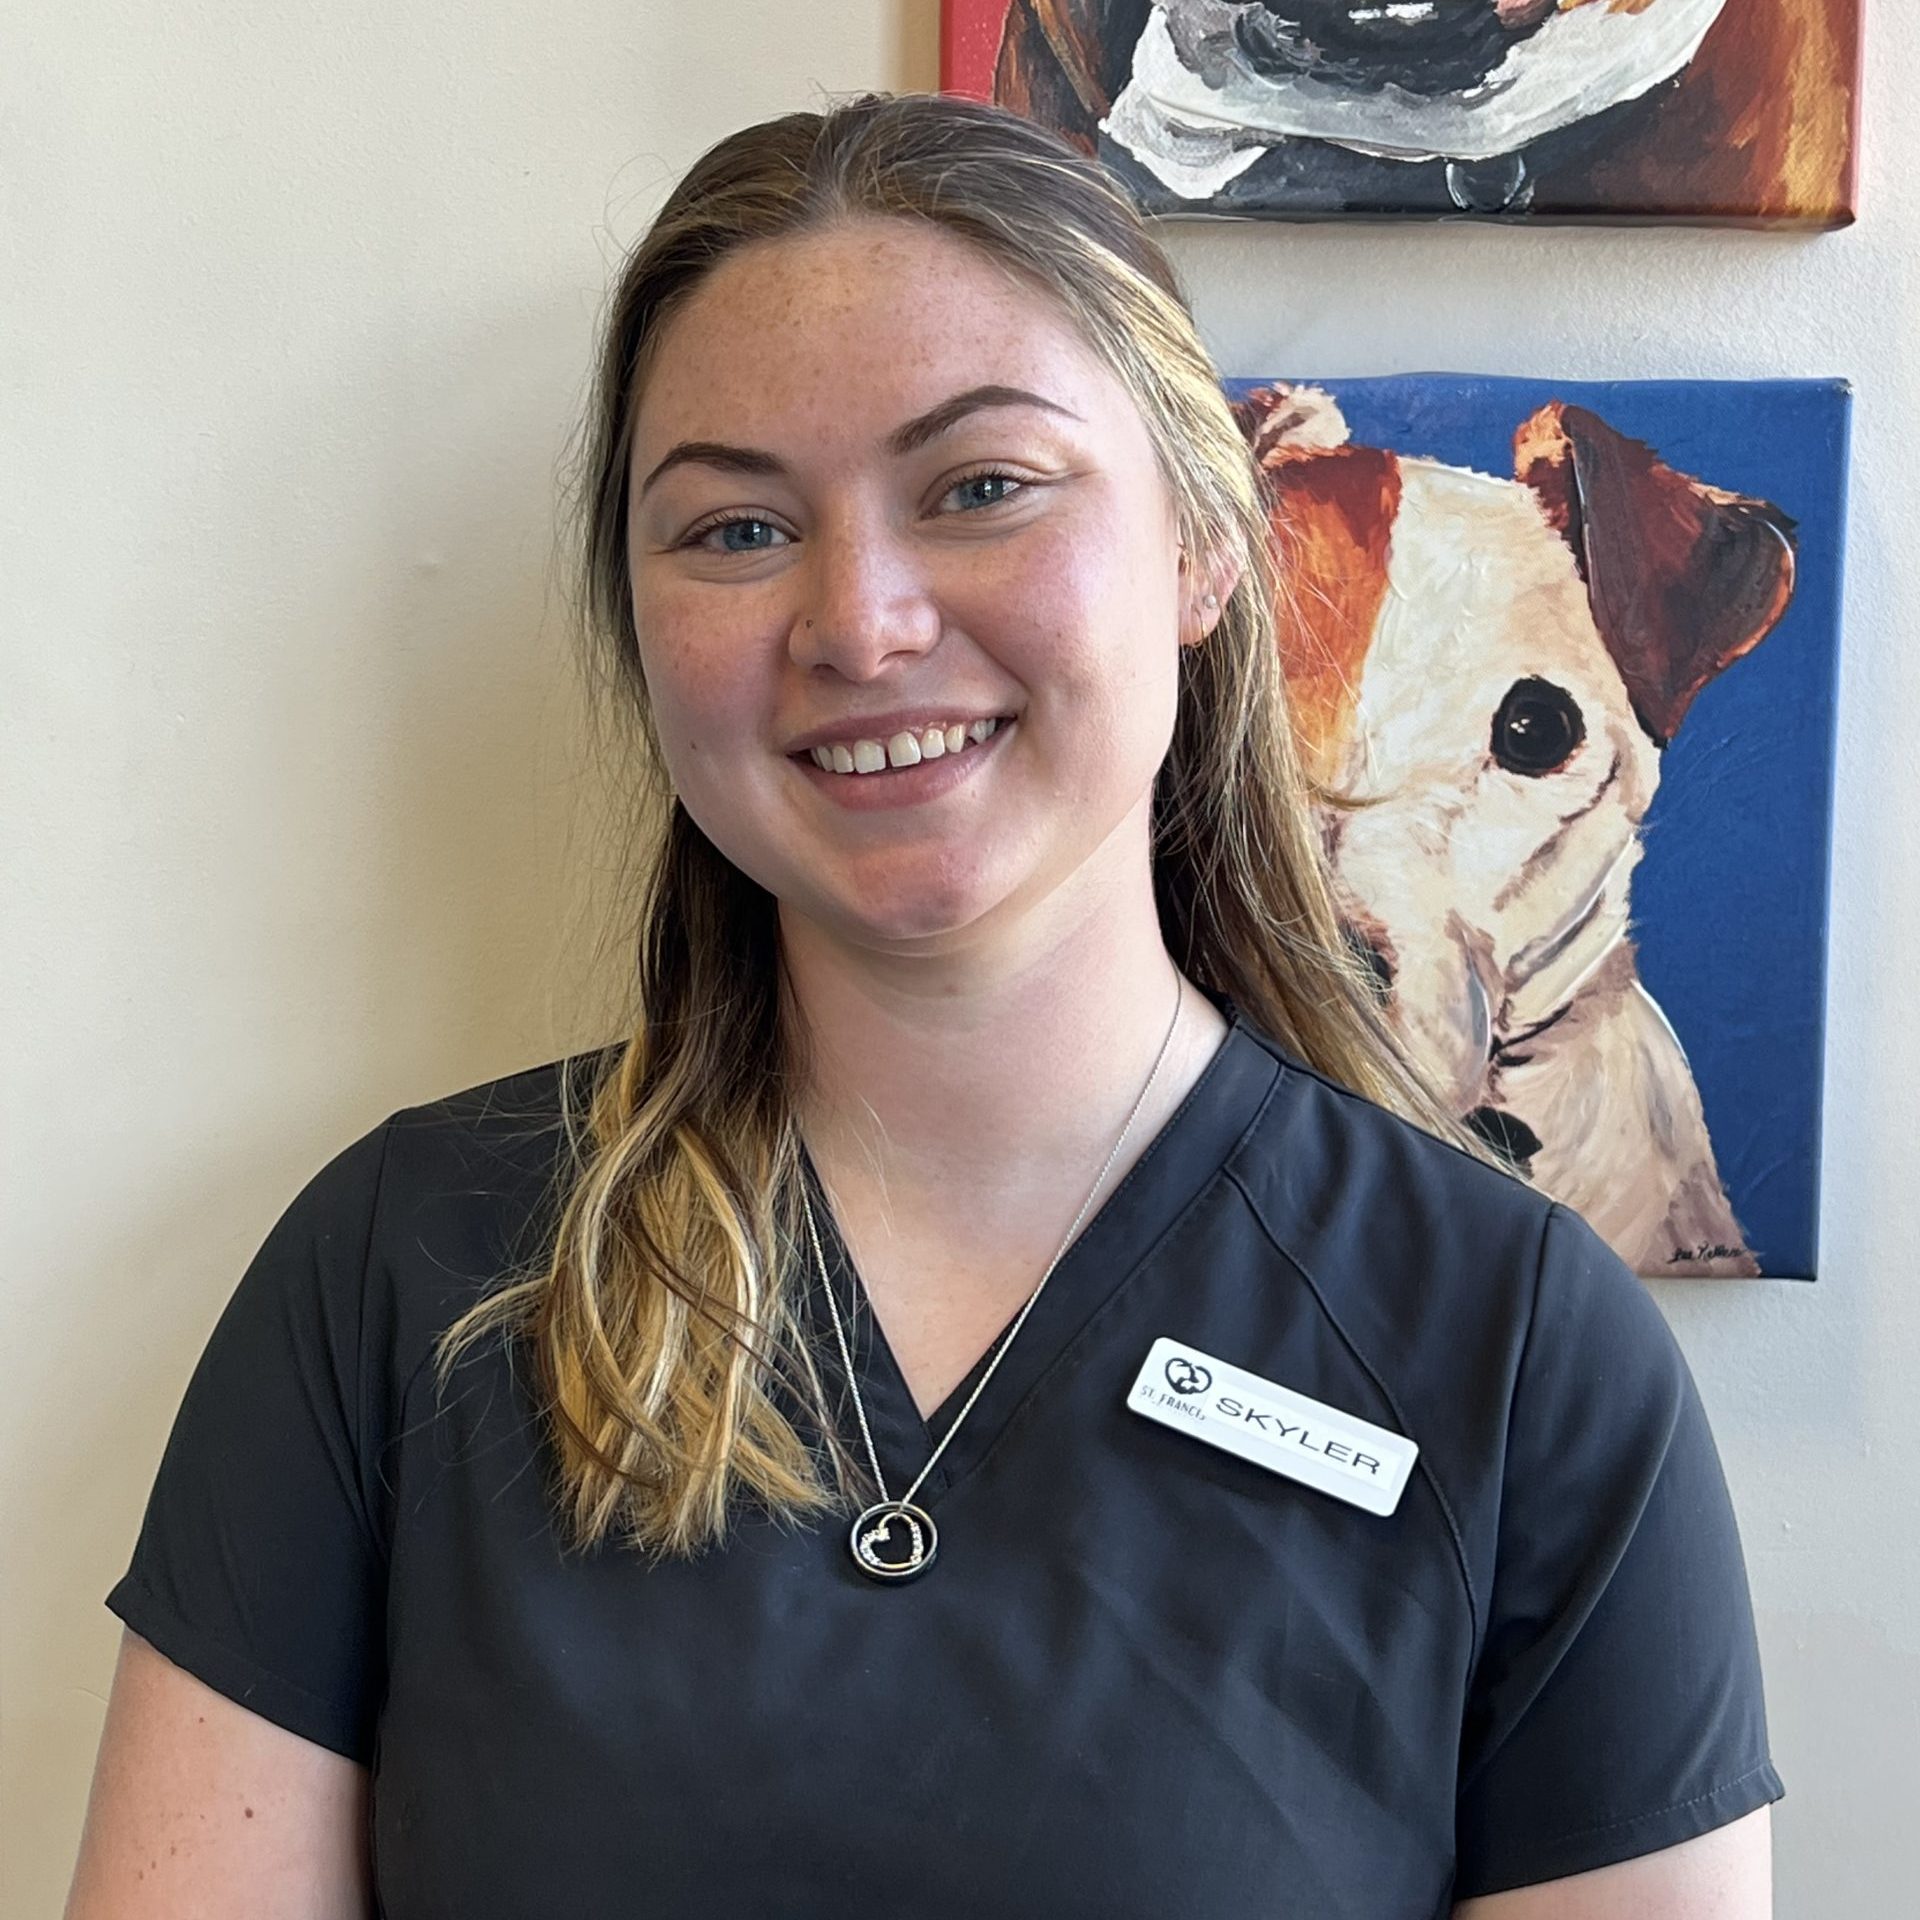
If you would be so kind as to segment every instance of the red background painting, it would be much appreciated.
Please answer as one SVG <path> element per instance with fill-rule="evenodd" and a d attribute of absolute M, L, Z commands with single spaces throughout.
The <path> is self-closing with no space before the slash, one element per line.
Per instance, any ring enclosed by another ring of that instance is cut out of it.
<path fill-rule="evenodd" d="M 942 16 L 940 90 L 988 101 L 992 97 L 994 64 L 1010 0 L 944 0 Z"/>

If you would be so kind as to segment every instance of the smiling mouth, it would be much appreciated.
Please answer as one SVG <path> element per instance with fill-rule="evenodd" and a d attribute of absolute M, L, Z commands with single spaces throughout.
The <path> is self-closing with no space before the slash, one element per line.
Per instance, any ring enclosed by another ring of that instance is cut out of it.
<path fill-rule="evenodd" d="M 816 789 L 822 801 L 836 809 L 856 814 L 913 814 L 923 805 L 940 801 L 991 777 L 989 770 L 1021 728 L 1017 717 L 999 718 L 981 740 L 968 742 L 960 750 L 923 758 L 916 764 L 887 765 L 862 774 L 821 769 L 808 750 L 787 757 L 796 764 L 799 777 Z"/>
<path fill-rule="evenodd" d="M 1009 714 L 944 729 L 928 728 L 919 733 L 903 731 L 883 742 L 868 738 L 822 747 L 803 749 L 787 757 L 794 761 L 812 764 L 831 776 L 865 780 L 909 770 L 926 762 L 969 755 L 1000 731 L 1014 724 L 1015 716 Z"/>

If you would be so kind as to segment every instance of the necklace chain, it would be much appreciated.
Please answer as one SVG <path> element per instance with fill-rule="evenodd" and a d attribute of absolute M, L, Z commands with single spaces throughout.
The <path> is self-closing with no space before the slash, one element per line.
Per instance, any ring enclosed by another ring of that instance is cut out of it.
<path fill-rule="evenodd" d="M 1152 1070 L 1100 1172 L 1040 1280 L 1002 1338 L 992 1360 L 919 1473 L 897 1504 L 890 1500 L 861 1398 L 845 1330 L 803 1183 L 802 1204 L 807 1231 L 833 1321 L 835 1334 L 874 1479 L 884 1504 L 909 1505 L 992 1376 L 1076 1233 L 1121 1149 L 1151 1089 L 1156 1082 L 1183 1005 L 1184 979 L 1176 972 L 1176 1006 Z"/>

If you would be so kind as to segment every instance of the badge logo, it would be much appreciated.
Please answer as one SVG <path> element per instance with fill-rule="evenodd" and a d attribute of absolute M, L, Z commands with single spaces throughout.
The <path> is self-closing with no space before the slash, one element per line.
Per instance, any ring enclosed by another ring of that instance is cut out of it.
<path fill-rule="evenodd" d="M 1187 1398 L 1203 1395 L 1211 1384 L 1212 1377 L 1206 1368 L 1199 1366 L 1186 1356 L 1177 1354 L 1168 1359 L 1165 1368 L 1165 1376 L 1169 1385 L 1177 1395 Z"/>

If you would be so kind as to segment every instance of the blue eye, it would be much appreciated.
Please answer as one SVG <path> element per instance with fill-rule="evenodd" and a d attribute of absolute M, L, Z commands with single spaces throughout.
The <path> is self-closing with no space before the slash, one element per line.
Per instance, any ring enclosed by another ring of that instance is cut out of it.
<path fill-rule="evenodd" d="M 1002 502 L 1020 489 L 1024 483 L 1014 476 L 994 469 L 962 478 L 949 489 L 948 498 L 961 497 L 964 505 L 970 508 L 986 507 Z"/>
<path fill-rule="evenodd" d="M 770 543 L 764 536 L 779 535 L 779 530 L 766 520 L 750 516 L 741 516 L 709 524 L 688 536 L 689 545 L 708 546 L 715 534 L 721 536 L 718 545 L 709 549 L 729 553 L 748 553 L 768 550 Z"/>

